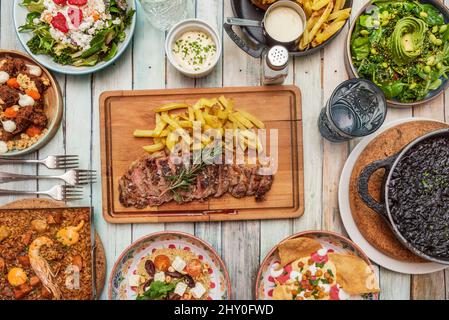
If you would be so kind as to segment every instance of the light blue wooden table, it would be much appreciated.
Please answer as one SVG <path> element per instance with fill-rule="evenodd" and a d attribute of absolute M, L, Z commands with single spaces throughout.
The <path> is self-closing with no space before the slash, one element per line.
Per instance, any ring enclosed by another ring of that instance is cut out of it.
<path fill-rule="evenodd" d="M 110 225 L 103 220 L 101 212 L 101 185 L 97 184 L 85 190 L 85 199 L 73 205 L 92 205 L 95 209 L 95 224 L 105 246 L 108 262 L 108 275 L 116 259 L 125 247 L 140 237 L 159 230 L 177 230 L 191 233 L 211 243 L 223 257 L 230 273 L 234 299 L 253 299 L 254 283 L 258 268 L 265 255 L 278 241 L 295 232 L 314 229 L 331 230 L 344 233 L 338 210 L 337 193 L 340 174 L 345 161 L 354 144 L 332 144 L 322 140 L 316 126 L 320 109 L 338 83 L 347 78 L 344 66 L 343 53 L 346 30 L 334 42 L 319 53 L 309 57 L 293 59 L 287 84 L 295 84 L 301 88 L 303 99 L 305 190 L 305 215 L 298 220 L 212 223 L 197 223 L 138 225 Z M 229 39 L 227 35 L 223 35 L 223 58 L 216 71 L 206 79 L 194 80 L 183 77 L 167 63 L 164 51 L 165 34 L 156 30 L 145 20 L 140 11 L 134 42 L 116 65 L 96 74 L 81 77 L 57 75 L 65 100 L 65 115 L 61 129 L 53 140 L 42 150 L 30 158 L 39 158 L 52 154 L 80 154 L 82 167 L 100 170 L 99 125 L 98 97 L 103 91 L 121 89 L 148 89 L 198 87 L 242 86 L 259 85 L 260 61 L 243 54 Z M 449 272 L 441 272 L 424 276 L 401 275 L 378 267 L 382 299 L 444 299 L 449 296 Z M 222 32 L 223 17 L 233 16 L 229 0 L 191 0 L 188 15 L 206 20 Z M 12 0 L 0 0 L 0 48 L 23 50 L 16 37 L 12 16 Z M 420 116 L 443 120 L 449 120 L 449 107 L 444 108 L 447 95 L 426 106 L 413 109 L 390 110 L 388 120 L 412 116 Z M 2 169 L 16 172 L 45 174 L 47 170 L 40 167 L 7 167 Z M 11 187 L 27 189 L 47 189 L 52 183 L 40 182 L 17 184 Z M 367 0 L 354 0 L 354 12 L 358 10 Z M 0 205 L 16 198 L 0 198 Z M 108 298 L 106 289 L 101 298 Z"/>

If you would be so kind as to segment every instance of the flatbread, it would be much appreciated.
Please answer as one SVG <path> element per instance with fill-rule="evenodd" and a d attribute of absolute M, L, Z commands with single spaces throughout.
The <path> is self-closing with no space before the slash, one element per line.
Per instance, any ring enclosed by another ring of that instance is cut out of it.
<path fill-rule="evenodd" d="M 336 271 L 337 282 L 344 291 L 352 295 L 357 295 L 371 293 L 376 293 L 380 291 L 375 274 L 371 267 L 361 258 L 353 255 L 334 253 L 328 253 L 329 261 L 335 265 Z"/>
<path fill-rule="evenodd" d="M 448 125 L 440 122 L 423 120 L 419 120 L 401 124 L 387 130 L 374 139 L 363 151 L 357 160 L 352 173 L 349 188 L 349 198 L 352 216 L 359 230 L 365 239 L 378 250 L 394 259 L 414 263 L 421 263 L 428 262 L 414 254 L 401 244 L 392 231 L 389 225 L 381 216 L 366 205 L 360 197 L 358 193 L 357 184 L 358 178 L 362 170 L 369 164 L 378 160 L 384 159 L 397 153 L 408 144 L 418 137 L 430 132 L 448 127 Z M 371 177 L 369 184 L 369 192 L 375 199 L 379 201 L 381 197 L 381 190 L 385 172 L 382 168 Z"/>
<path fill-rule="evenodd" d="M 279 244 L 278 248 L 279 256 L 281 261 L 281 265 L 284 266 L 296 260 L 309 256 L 313 253 L 321 249 L 322 249 L 322 245 L 317 241 L 313 239 L 305 237 L 300 237 L 293 239 L 287 240 Z"/>

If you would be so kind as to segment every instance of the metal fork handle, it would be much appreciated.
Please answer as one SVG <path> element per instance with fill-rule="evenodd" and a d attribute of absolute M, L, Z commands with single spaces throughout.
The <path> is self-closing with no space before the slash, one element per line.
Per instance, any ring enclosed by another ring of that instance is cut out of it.
<path fill-rule="evenodd" d="M 32 159 L 10 159 L 0 158 L 0 165 L 3 164 L 38 164 L 42 162 L 40 160 Z"/>
<path fill-rule="evenodd" d="M 14 182 L 18 181 L 33 180 L 39 179 L 37 180 L 48 179 L 54 179 L 65 180 L 58 176 L 54 176 L 36 175 L 16 174 L 10 173 L 0 172 L 0 183 Z"/>
<path fill-rule="evenodd" d="M 0 195 L 48 195 L 48 193 L 47 192 L 39 191 L 30 191 L 20 190 L 22 191 L 16 190 L 12 190 L 0 189 Z"/>

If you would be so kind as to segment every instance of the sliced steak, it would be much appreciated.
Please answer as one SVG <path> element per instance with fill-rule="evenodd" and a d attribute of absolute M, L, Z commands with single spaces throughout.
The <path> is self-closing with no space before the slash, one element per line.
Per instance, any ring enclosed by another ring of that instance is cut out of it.
<path fill-rule="evenodd" d="M 271 188 L 274 181 L 274 176 L 270 175 L 266 175 L 264 176 L 260 176 L 262 177 L 260 181 L 259 186 L 255 194 L 255 197 L 256 201 L 261 201 L 265 200 L 265 197 L 268 192 Z"/>
<path fill-rule="evenodd" d="M 271 188 L 274 177 L 258 175 L 258 166 L 248 167 L 240 165 L 206 165 L 197 172 L 187 186 L 173 190 L 169 190 L 172 184 L 183 170 L 189 170 L 182 164 L 174 164 L 163 152 L 154 155 L 145 157 L 133 163 L 128 171 L 119 181 L 120 202 L 127 207 L 133 206 L 140 209 L 149 206 L 159 206 L 173 200 L 184 203 L 196 200 L 204 201 L 211 197 L 220 197 L 229 192 L 234 198 L 241 198 L 254 195 L 257 201 L 263 200 L 266 194 Z"/>

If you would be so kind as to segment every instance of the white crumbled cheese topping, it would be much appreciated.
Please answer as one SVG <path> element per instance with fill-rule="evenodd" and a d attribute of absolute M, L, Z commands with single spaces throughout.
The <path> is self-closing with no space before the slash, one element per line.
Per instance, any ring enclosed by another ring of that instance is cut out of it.
<path fill-rule="evenodd" d="M 7 144 L 3 141 L 0 141 L 0 154 L 4 154 L 8 152 L 8 148 Z"/>
<path fill-rule="evenodd" d="M 313 277 L 316 273 L 318 269 L 314 263 L 313 265 L 311 265 L 308 269 L 311 273 L 311 274 Z"/>
<path fill-rule="evenodd" d="M 163 282 L 165 281 L 165 273 L 163 272 L 157 272 L 154 276 L 154 281 L 158 281 Z"/>
<path fill-rule="evenodd" d="M 83 51 L 89 49 L 91 40 L 98 31 L 103 29 L 107 26 L 106 22 L 112 19 L 112 15 L 106 12 L 105 0 L 89 0 L 85 5 L 80 7 L 67 5 L 63 6 L 56 5 L 53 0 L 44 0 L 45 9 L 41 14 L 40 19 L 33 23 L 39 23 L 39 21 L 43 21 L 49 24 L 51 36 L 58 42 L 67 45 L 73 45 L 78 47 Z M 64 14 L 69 31 L 64 33 L 53 27 L 51 23 L 52 18 L 58 14 L 59 13 Z M 69 8 L 74 8 L 82 10 L 83 18 L 78 27 L 73 24 L 68 13 Z M 117 18 L 110 22 L 116 24 L 121 24 L 121 19 Z M 94 16 L 98 16 L 98 20 L 96 22 Z"/>
<path fill-rule="evenodd" d="M 19 93 L 19 98 L 20 96 L 19 102 L 18 102 L 21 107 L 32 106 L 33 106 L 35 102 L 33 98 L 25 94 L 25 95 Z"/>
<path fill-rule="evenodd" d="M 193 294 L 192 295 L 197 299 L 200 299 L 204 294 L 206 291 L 206 290 L 202 284 L 198 282 L 197 282 L 194 288 L 189 291 Z"/>
<path fill-rule="evenodd" d="M 183 282 L 178 282 L 175 288 L 174 293 L 180 296 L 182 296 L 185 292 L 187 288 L 187 284 L 186 284 Z"/>
<path fill-rule="evenodd" d="M 9 79 L 10 77 L 8 73 L 4 71 L 0 71 L 0 84 L 2 84 L 6 83 Z"/>
<path fill-rule="evenodd" d="M 3 128 L 5 131 L 11 133 L 15 131 L 17 127 L 15 122 L 11 120 L 7 120 L 3 122 L 2 121 Z"/>
<path fill-rule="evenodd" d="M 128 282 L 129 286 L 134 287 L 138 287 L 140 284 L 140 275 L 134 274 L 133 274 L 128 277 Z"/>
<path fill-rule="evenodd" d="M 321 248 L 323 249 L 319 249 L 317 252 L 318 255 L 321 256 L 325 256 L 327 253 L 327 249 L 325 248 Z"/>
<path fill-rule="evenodd" d="M 181 257 L 177 256 L 176 256 L 172 264 L 172 266 L 175 270 L 179 272 L 183 272 L 184 268 L 186 267 L 186 263 Z"/>
<path fill-rule="evenodd" d="M 341 288 L 340 287 L 338 295 L 340 300 L 348 300 L 350 297 L 351 296 L 347 293 Z"/>
<path fill-rule="evenodd" d="M 302 278 L 302 274 L 301 273 L 296 271 L 292 271 L 290 274 L 290 279 L 295 280 L 299 279 L 297 278 L 301 279 Z"/>

